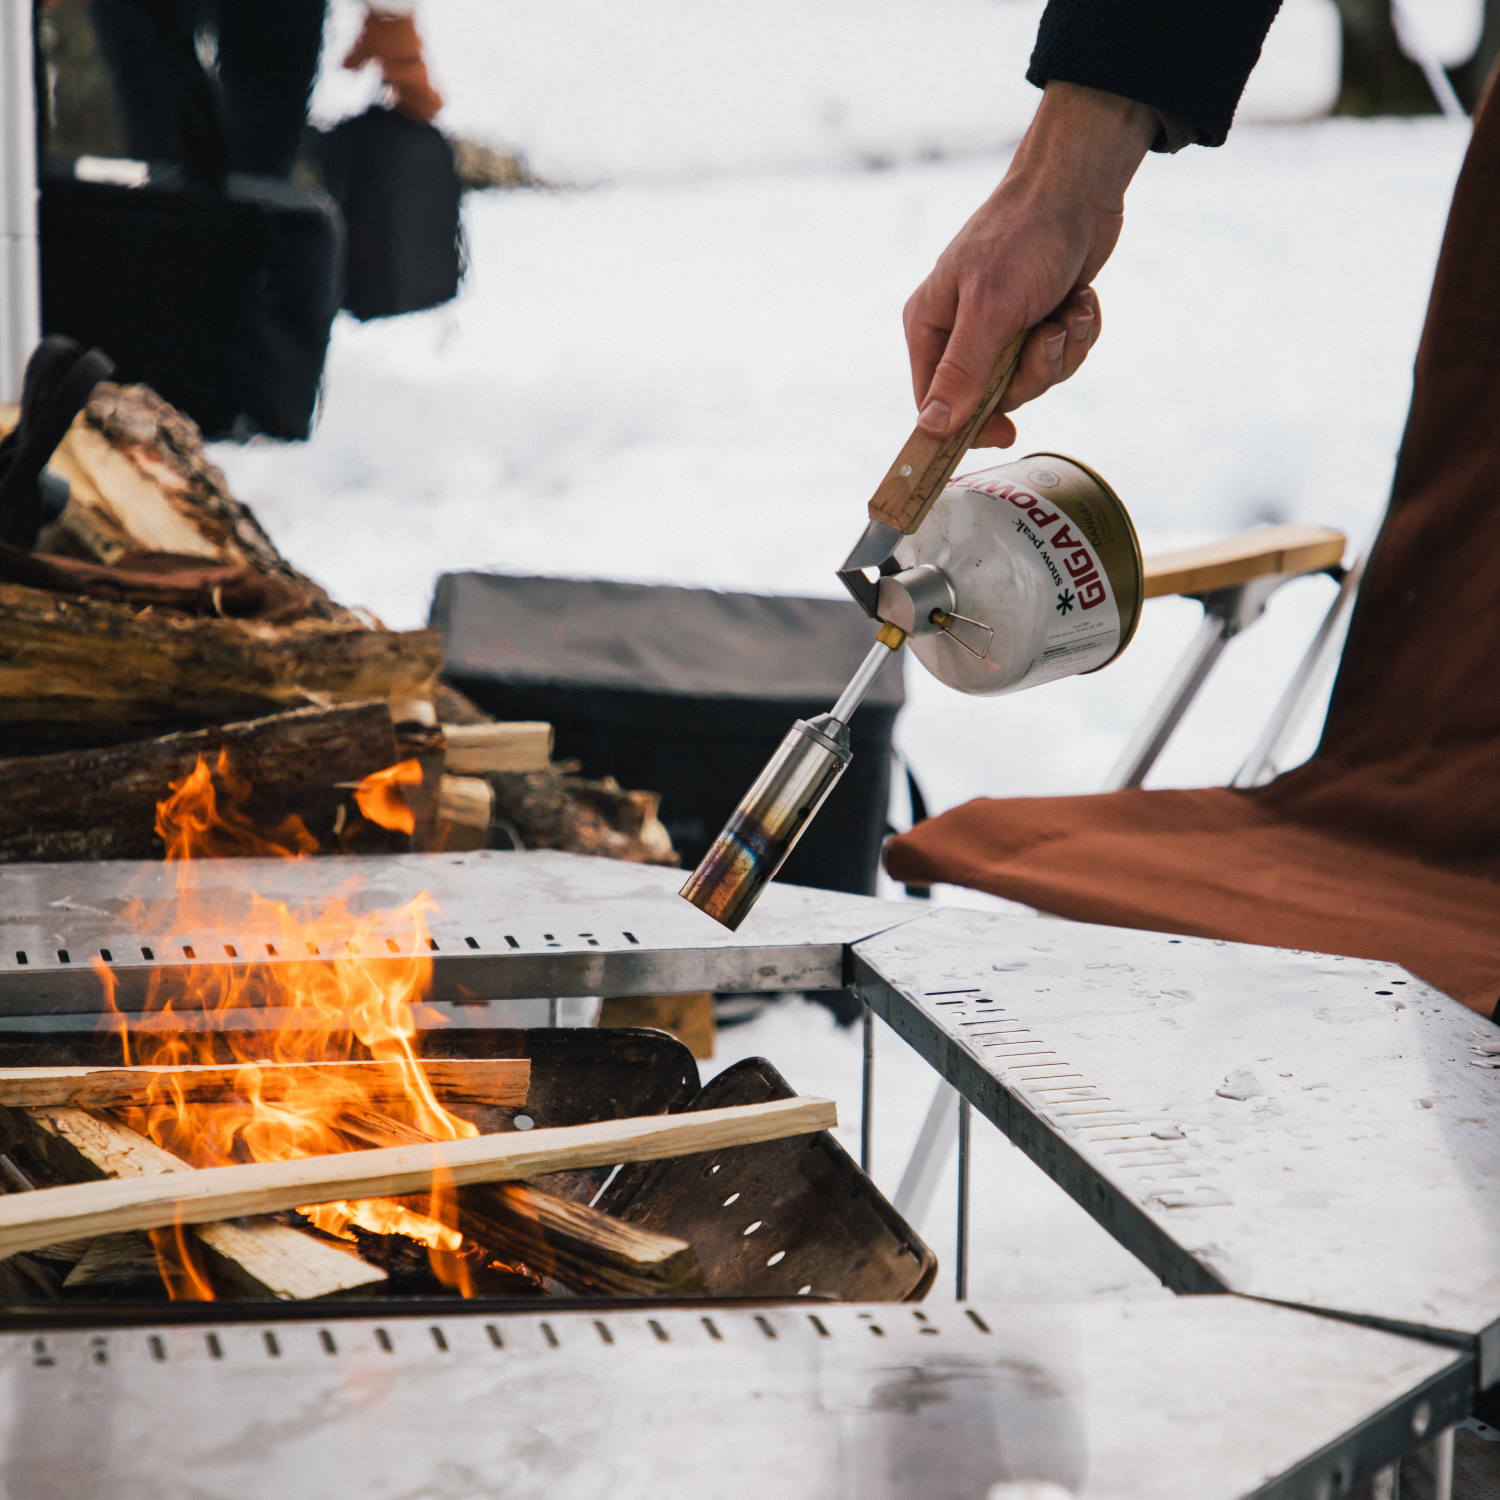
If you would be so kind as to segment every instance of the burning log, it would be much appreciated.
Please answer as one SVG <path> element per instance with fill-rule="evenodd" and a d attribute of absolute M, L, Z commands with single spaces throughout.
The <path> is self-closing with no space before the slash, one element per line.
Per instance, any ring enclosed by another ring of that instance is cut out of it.
<path fill-rule="evenodd" d="M 676 1296 L 707 1292 L 709 1288 L 688 1242 L 649 1230 L 526 1183 L 514 1182 L 468 1187 L 457 1195 L 457 1229 L 469 1239 L 545 1273 L 578 1293 L 630 1296 Z M 433 1141 L 433 1137 L 372 1110 L 345 1109 L 338 1122 L 341 1133 L 363 1145 L 382 1147 Z M 416 1212 L 436 1215 L 437 1208 L 426 1195 L 403 1200 Z"/>
<path fill-rule="evenodd" d="M 63 1107 L 102 1109 L 130 1106 L 144 1107 L 163 1099 L 198 1102 L 216 1100 L 237 1094 L 244 1086 L 246 1069 L 252 1070 L 258 1094 L 272 1099 L 315 1071 L 318 1076 L 350 1083 L 372 1101 L 405 1101 L 412 1087 L 407 1065 L 391 1061 L 343 1061 L 339 1062 L 202 1064 L 169 1066 L 0 1068 L 0 1105 L 16 1108 Z M 492 1106 L 517 1106 L 526 1103 L 531 1065 L 525 1058 L 423 1059 L 418 1065 L 435 1094 L 445 1102 Z"/>
<path fill-rule="evenodd" d="M 0 1112 L 0 1124 L 57 1172 L 72 1179 L 107 1179 L 13 1195 L 4 1202 L 34 1204 L 43 1215 L 58 1194 L 156 1186 L 164 1176 L 197 1176 L 192 1167 L 123 1124 L 78 1109 L 66 1108 Z M 342 1250 L 291 1227 L 264 1221 L 243 1223 L 213 1222 L 217 1214 L 195 1221 L 194 1238 L 206 1251 L 217 1277 L 244 1295 L 290 1300 L 304 1300 L 346 1293 L 387 1280 L 385 1273 Z M 167 1227 L 173 1222 L 170 1215 L 151 1224 L 109 1225 L 105 1230 Z M 87 1230 L 82 1234 L 48 1234 L 33 1249 L 53 1241 L 95 1237 Z"/>
<path fill-rule="evenodd" d="M 430 1191 L 436 1173 L 457 1188 L 476 1183 L 524 1179 L 564 1170 L 679 1157 L 818 1132 L 836 1126 L 838 1113 L 833 1102 L 807 1096 L 758 1104 L 476 1137 L 425 1144 L 163 1173 L 159 1176 L 82 1183 L 0 1198 L 0 1258 L 67 1239 L 180 1224 L 203 1225 L 253 1214 L 267 1214 L 336 1201 L 401 1197 Z M 80 1111 L 37 1111 L 32 1118 L 62 1114 L 96 1124 L 95 1117 Z"/>
<path fill-rule="evenodd" d="M 244 812 L 251 822 L 273 823 L 295 814 L 321 844 L 333 844 L 355 807 L 346 786 L 397 760 L 397 744 L 387 704 L 378 702 L 296 710 L 266 718 L 105 748 L 0 761 L 0 861 L 160 858 L 163 846 L 155 831 L 157 808 L 173 784 L 188 776 L 201 756 L 210 761 L 227 751 L 236 775 L 254 788 Z"/>
<path fill-rule="evenodd" d="M 304 706 L 384 700 L 431 703 L 443 660 L 443 641 L 435 630 L 396 632 L 310 619 L 287 625 L 171 614 L 0 582 L 0 732 L 8 746 L 37 750 L 122 742 L 174 730 L 243 720 Z"/>

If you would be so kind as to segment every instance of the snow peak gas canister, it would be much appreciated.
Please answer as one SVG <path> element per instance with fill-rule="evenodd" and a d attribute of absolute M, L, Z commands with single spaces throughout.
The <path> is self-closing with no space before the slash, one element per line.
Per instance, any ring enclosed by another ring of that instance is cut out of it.
<path fill-rule="evenodd" d="M 1092 469 L 1061 455 L 1041 453 L 957 479 L 946 486 L 914 535 L 903 536 L 893 551 L 901 571 L 879 579 L 875 614 L 907 632 L 912 653 L 938 680 L 967 694 L 996 695 L 1099 669 L 1119 655 L 1135 631 L 1142 604 L 1142 560 L 1133 525 L 1114 491 Z"/>
<path fill-rule="evenodd" d="M 915 430 L 869 504 L 869 524 L 837 575 L 880 629 L 869 655 L 829 713 L 796 723 L 680 892 L 684 898 L 732 930 L 738 926 L 798 840 L 850 761 L 848 722 L 888 655 L 910 640 L 914 654 L 938 680 L 967 694 L 996 695 L 1095 670 L 1118 657 L 1135 631 L 1143 599 L 1143 565 L 1133 526 L 1117 496 L 1098 474 L 1073 459 L 1044 452 L 949 483 L 959 461 L 997 407 L 1019 359 L 1024 333 L 1000 353 L 978 408 L 963 429 L 940 439 Z"/>

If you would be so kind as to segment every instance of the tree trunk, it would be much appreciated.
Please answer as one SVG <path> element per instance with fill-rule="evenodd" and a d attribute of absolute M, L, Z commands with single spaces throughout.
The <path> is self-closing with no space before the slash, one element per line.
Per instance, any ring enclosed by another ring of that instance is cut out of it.
<path fill-rule="evenodd" d="M 1388 0 L 1336 0 L 1341 20 L 1342 44 L 1341 90 L 1333 113 L 1353 116 L 1414 115 L 1438 112 L 1438 105 L 1420 67 L 1404 55 L 1397 40 Z"/>

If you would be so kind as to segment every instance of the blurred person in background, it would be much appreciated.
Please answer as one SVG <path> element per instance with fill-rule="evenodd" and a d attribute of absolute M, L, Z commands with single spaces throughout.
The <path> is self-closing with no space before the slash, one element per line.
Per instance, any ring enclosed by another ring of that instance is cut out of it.
<path fill-rule="evenodd" d="M 176 87 L 167 53 L 180 37 L 193 36 L 199 53 L 217 75 L 227 129 L 229 170 L 276 177 L 289 176 L 299 153 L 322 45 L 327 0 L 91 0 L 90 13 L 118 106 L 128 155 L 142 161 L 182 162 L 190 150 Z M 368 8 L 360 36 L 343 63 L 353 70 L 377 62 L 395 109 L 409 119 L 424 123 L 436 116 L 443 103 L 429 79 L 413 17 L 415 1 L 385 0 Z"/>

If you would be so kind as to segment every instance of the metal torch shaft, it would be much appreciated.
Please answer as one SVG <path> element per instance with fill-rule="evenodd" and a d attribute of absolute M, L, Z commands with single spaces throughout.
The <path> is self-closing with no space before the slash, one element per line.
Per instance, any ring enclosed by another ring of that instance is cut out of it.
<path fill-rule="evenodd" d="M 903 644 L 906 633 L 888 622 L 830 713 L 794 725 L 681 890 L 682 897 L 731 930 L 735 930 L 790 853 L 850 761 L 848 722 L 889 656 Z"/>
<path fill-rule="evenodd" d="M 860 704 L 893 651 L 899 648 L 906 636 L 897 627 L 886 624 L 881 631 L 866 657 L 831 710 L 831 717 L 842 724 L 848 724 L 854 712 Z M 894 645 L 887 638 L 888 633 L 894 634 L 896 638 Z"/>

